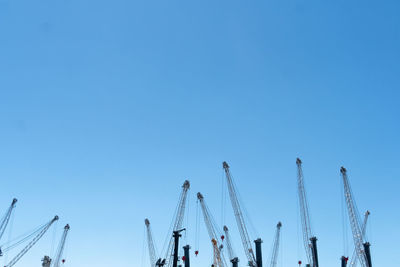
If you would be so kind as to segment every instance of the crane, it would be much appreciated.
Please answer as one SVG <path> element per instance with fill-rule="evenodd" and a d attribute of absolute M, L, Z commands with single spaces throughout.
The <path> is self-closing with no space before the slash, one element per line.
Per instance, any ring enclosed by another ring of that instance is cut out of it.
<path fill-rule="evenodd" d="M 10 206 L 7 210 L 3 217 L 2 217 L 0 225 L 0 239 L 1 239 L 6 229 L 11 217 L 11 215 L 16 205 L 18 199 L 14 198 Z"/>
<path fill-rule="evenodd" d="M 223 228 L 225 235 L 226 244 L 229 256 L 229 258 L 232 264 L 232 267 L 238 267 L 238 264 L 239 260 L 235 253 L 234 252 L 233 247 L 231 241 L 231 239 L 228 227 L 226 226 L 223 227 Z"/>
<path fill-rule="evenodd" d="M 58 220 L 59 218 L 60 217 L 56 216 L 54 218 L 44 225 L 42 226 L 32 234 L 27 237 L 29 237 L 33 235 L 33 234 L 37 234 L 36 235 L 19 253 L 7 264 L 3 267 L 11 267 L 15 265 L 44 235 L 54 222 Z M 21 242 L 26 240 L 26 238 L 23 239 L 23 240 L 16 243 L 3 250 L 3 251 L 7 251 L 12 248 L 21 243 Z"/>
<path fill-rule="evenodd" d="M 52 267 L 59 267 L 61 263 L 64 263 L 65 261 L 62 257 L 65 247 L 67 236 L 70 229 L 70 227 L 68 223 L 64 228 L 63 234 L 61 238 L 61 240 L 57 249 L 56 255 Z"/>
<path fill-rule="evenodd" d="M 357 255 L 358 258 L 362 267 L 372 267 L 372 264 L 370 252 L 370 242 L 364 242 L 365 237 L 364 237 L 362 229 L 360 225 L 360 218 L 352 192 L 348 178 L 346 168 L 342 167 L 340 170 L 342 178 L 344 187 L 344 194 L 346 202 L 350 224 L 351 226 L 354 244 L 356 249 Z"/>
<path fill-rule="evenodd" d="M 275 267 L 277 266 L 277 262 L 280 240 L 280 230 L 282 226 L 282 223 L 280 222 L 279 221 L 276 227 L 276 231 L 273 246 L 273 250 L 271 259 L 271 263 L 270 265 L 271 267 Z"/>
<path fill-rule="evenodd" d="M 303 240 L 304 246 L 306 253 L 307 258 L 310 266 L 315 267 L 319 266 L 318 260 L 317 245 L 317 239 L 312 233 L 310 218 L 308 205 L 304 183 L 304 179 L 302 167 L 302 162 L 298 157 L 296 161 L 297 167 L 298 189 L 300 209 L 301 218 L 303 235 Z"/>
<path fill-rule="evenodd" d="M 154 244 L 153 237 L 150 225 L 150 222 L 146 217 L 145 222 L 146 229 L 147 235 L 147 242 L 149 251 L 150 263 L 151 267 L 155 267 L 157 262 L 155 246 Z"/>
<path fill-rule="evenodd" d="M 55 259 L 54 261 L 48 256 L 44 256 L 44 258 L 42 260 L 42 267 L 59 267 L 61 263 L 65 263 L 65 259 L 63 259 L 61 260 L 64 250 L 67 236 L 70 229 L 70 227 L 68 223 L 64 228 L 63 234 L 62 236 L 58 247 L 54 258 Z"/>
<path fill-rule="evenodd" d="M 223 161 L 223 168 L 225 172 L 230 199 L 241 238 L 243 247 L 247 258 L 249 266 L 254 267 L 262 267 L 261 244 L 261 239 L 258 239 L 255 241 L 256 245 L 256 250 L 257 260 L 254 253 L 251 242 L 248 232 L 243 214 L 241 208 L 239 200 L 238 201 L 237 191 L 233 182 L 228 163 Z"/>
<path fill-rule="evenodd" d="M 366 233 L 366 228 L 368 220 L 370 213 L 371 212 L 367 210 L 364 215 L 364 219 L 362 227 L 362 234 L 364 238 Z M 353 253 L 353 255 L 350 262 L 350 267 L 354 267 L 357 266 L 357 250 L 355 249 Z"/>
<path fill-rule="evenodd" d="M 188 191 L 190 188 L 190 182 L 187 180 L 185 180 L 183 185 L 182 186 L 182 190 L 179 199 L 176 211 L 173 222 L 172 231 L 175 232 L 181 230 L 184 218 L 185 210 L 186 210 L 187 198 Z M 165 265 L 169 267 L 172 266 L 173 258 L 173 252 L 174 248 L 173 244 L 175 239 L 170 237 L 166 252 L 166 254 L 164 258 L 160 263 L 159 261 L 159 266 L 163 266 Z"/>
<path fill-rule="evenodd" d="M 226 266 L 225 261 L 221 253 L 221 249 L 223 248 L 223 245 L 218 242 L 219 239 L 217 234 L 218 232 L 216 224 L 212 217 L 210 212 L 206 204 L 205 204 L 203 195 L 199 192 L 197 195 L 197 197 L 200 203 L 203 215 L 204 221 L 205 222 L 208 233 L 211 240 L 214 254 L 213 265 L 215 267 L 224 267 Z M 221 235 L 221 239 L 223 240 L 225 236 Z"/>

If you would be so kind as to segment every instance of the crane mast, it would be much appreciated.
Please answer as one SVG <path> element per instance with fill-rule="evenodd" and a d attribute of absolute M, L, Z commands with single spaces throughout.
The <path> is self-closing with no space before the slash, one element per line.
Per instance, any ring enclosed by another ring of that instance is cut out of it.
<path fill-rule="evenodd" d="M 282 223 L 280 222 L 279 221 L 276 227 L 276 231 L 273 246 L 273 250 L 271 259 L 271 263 L 270 266 L 272 267 L 276 267 L 277 265 L 277 261 L 279 249 L 280 241 L 280 230 L 282 226 Z"/>
<path fill-rule="evenodd" d="M 54 218 L 45 225 L 43 226 L 39 232 L 32 240 L 28 245 L 26 245 L 24 249 L 23 249 L 6 265 L 3 267 L 11 267 L 15 265 L 34 245 L 39 241 L 51 226 L 54 222 L 58 220 L 59 218 L 60 217 L 56 216 Z"/>
<path fill-rule="evenodd" d="M 364 238 L 366 233 L 366 228 L 368 220 L 370 213 L 371 212 L 367 210 L 364 215 L 364 219 L 362 227 L 362 234 Z M 355 249 L 352 256 L 350 263 L 350 267 L 354 267 L 357 266 L 357 250 Z"/>
<path fill-rule="evenodd" d="M 235 255 L 231 241 L 231 239 L 228 227 L 226 226 L 223 227 L 223 229 L 225 234 L 226 246 L 228 251 L 230 262 L 231 260 L 232 266 L 233 267 L 237 267 L 238 265 L 239 259 Z"/>
<path fill-rule="evenodd" d="M 297 166 L 297 170 L 299 202 L 301 219 L 302 224 L 303 240 L 304 246 L 309 264 L 313 267 L 319 267 L 318 259 L 317 246 L 317 242 L 316 244 L 317 239 L 312 233 L 311 224 L 308 205 L 304 183 L 304 179 L 302 167 L 302 162 L 298 157 L 296 161 Z"/>
<path fill-rule="evenodd" d="M 357 256 L 359 260 L 362 267 L 372 267 L 371 259 L 370 254 L 369 247 L 369 243 L 367 242 L 364 243 L 364 236 L 361 229 L 360 224 L 360 220 L 359 215 L 353 195 L 351 189 L 347 174 L 347 170 L 342 166 L 340 170 L 344 186 L 344 194 L 350 223 L 355 247 L 357 252 Z"/>
<path fill-rule="evenodd" d="M 51 266 L 54 267 L 59 267 L 62 261 L 62 257 L 65 247 L 67 236 L 70 229 L 70 227 L 68 223 L 64 228 L 64 231 L 62 236 L 58 247 L 57 250 L 54 262 L 55 263 Z"/>
<path fill-rule="evenodd" d="M 181 230 L 184 218 L 186 207 L 188 190 L 190 189 L 190 182 L 186 179 L 184 183 L 182 186 L 182 190 L 180 195 L 175 218 L 173 225 L 173 232 Z M 173 236 L 169 241 L 165 258 L 157 265 L 161 266 L 165 265 L 170 266 L 172 265 L 172 260 L 174 247 L 173 246 L 174 240 Z"/>
<path fill-rule="evenodd" d="M 153 237 L 150 225 L 150 222 L 146 217 L 145 222 L 147 237 L 147 242 L 148 246 L 149 254 L 150 259 L 151 267 L 155 267 L 156 265 L 157 260 L 156 255 L 155 247 L 153 239 Z"/>
<path fill-rule="evenodd" d="M 223 162 L 223 167 L 225 172 L 229 194 L 232 206 L 237 224 L 240 234 L 242 242 L 243 247 L 245 251 L 246 256 L 248 260 L 249 266 L 256 267 L 262 267 L 261 261 L 261 257 L 259 257 L 257 262 L 256 257 L 252 248 L 251 240 L 250 239 L 244 218 L 240 205 L 237 194 L 227 162 Z M 256 245 L 261 246 L 261 239 L 258 239 Z M 261 252 L 261 249 L 258 251 Z"/>
<path fill-rule="evenodd" d="M 16 206 L 17 200 L 18 199 L 14 198 L 10 206 L 7 210 L 5 214 L 1 220 L 0 227 L 0 239 L 1 239 L 3 235 L 11 217 L 12 212 Z"/>
<path fill-rule="evenodd" d="M 200 203 L 203 215 L 204 221 L 205 222 L 208 233 L 211 240 L 214 254 L 214 257 L 213 261 L 214 267 L 225 267 L 226 265 L 222 256 L 221 252 L 222 244 L 219 244 L 218 240 L 217 230 L 214 221 L 208 208 L 204 201 L 204 199 L 203 195 L 199 192 L 197 195 L 197 197 Z"/>

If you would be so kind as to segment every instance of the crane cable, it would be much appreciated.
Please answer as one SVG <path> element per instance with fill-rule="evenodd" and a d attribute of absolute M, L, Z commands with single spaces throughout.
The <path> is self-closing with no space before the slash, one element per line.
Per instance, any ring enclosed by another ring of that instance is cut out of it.
<path fill-rule="evenodd" d="M 199 244 L 200 226 L 200 205 L 199 201 L 197 198 L 196 205 L 196 214 L 195 237 L 195 256 L 197 256 L 199 252 Z"/>
<path fill-rule="evenodd" d="M 146 266 L 144 264 L 144 260 L 146 252 L 145 243 L 146 243 L 145 238 L 146 240 L 146 226 L 144 226 L 143 231 L 143 237 L 142 252 L 141 265 L 142 267 Z"/>
<path fill-rule="evenodd" d="M 221 225 L 225 225 L 226 217 L 226 208 L 225 210 L 226 204 L 226 191 L 225 182 L 224 171 L 222 168 L 221 173 Z"/>
<path fill-rule="evenodd" d="M 299 265 L 301 265 L 301 256 L 303 255 L 299 255 L 303 253 L 299 252 L 304 250 L 302 248 L 303 244 L 303 238 L 304 237 L 300 236 L 300 231 L 302 231 L 301 227 L 300 216 L 300 201 L 298 197 L 296 198 L 298 200 L 296 201 L 297 207 L 296 211 L 297 227 L 297 257 Z M 298 190 L 297 187 L 296 185 L 296 190 Z"/>
<path fill-rule="evenodd" d="M 53 231 L 51 244 L 50 249 L 50 255 L 54 255 L 55 253 L 54 249 L 55 245 L 57 232 L 58 228 L 58 222 L 57 220 L 54 224 L 54 226 Z"/>
<path fill-rule="evenodd" d="M 344 190 L 343 186 L 339 183 L 339 185 L 341 192 L 341 214 L 342 220 L 343 248 L 343 256 L 347 257 L 349 254 L 349 248 L 348 229 L 346 209 L 346 206 L 344 194 Z"/>
<path fill-rule="evenodd" d="M 32 237 L 38 233 L 48 225 L 48 223 L 42 225 L 30 232 L 23 234 L 11 241 L 3 244 L 0 247 L 3 253 L 8 251 L 18 246 L 28 240 Z"/>

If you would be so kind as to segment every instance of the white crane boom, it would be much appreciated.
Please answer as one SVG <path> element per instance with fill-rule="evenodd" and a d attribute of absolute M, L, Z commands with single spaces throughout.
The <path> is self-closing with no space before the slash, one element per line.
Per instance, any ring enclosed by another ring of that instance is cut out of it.
<path fill-rule="evenodd" d="M 39 241 L 51 226 L 54 222 L 58 220 L 60 218 L 57 216 L 55 216 L 52 220 L 42 227 L 38 234 L 33 238 L 31 242 L 27 245 L 6 265 L 3 267 L 11 267 L 15 265 L 34 245 Z"/>
<path fill-rule="evenodd" d="M 237 263 L 238 262 L 238 258 L 237 258 L 233 249 L 232 242 L 231 244 L 231 239 L 228 227 L 226 226 L 223 227 L 223 228 L 225 235 L 226 246 L 228 251 L 230 261 L 234 261 L 236 259 Z"/>
<path fill-rule="evenodd" d="M 364 238 L 366 233 L 366 228 L 368 220 L 370 213 L 371 212 L 367 210 L 364 215 L 364 219 L 362 227 L 362 234 Z M 352 256 L 350 263 L 350 267 L 354 267 L 357 266 L 357 250 L 355 249 Z"/>
<path fill-rule="evenodd" d="M 272 254 L 271 258 L 271 262 L 270 266 L 272 267 L 276 267 L 277 265 L 278 254 L 279 250 L 280 240 L 280 231 L 282 224 L 281 222 L 278 222 L 274 239 Z"/>
<path fill-rule="evenodd" d="M 306 194 L 304 183 L 304 179 L 302 167 L 302 162 L 298 157 L 296 161 L 297 167 L 297 174 L 299 202 L 302 227 L 303 238 L 303 242 L 306 253 L 307 259 L 310 265 L 314 267 L 318 267 L 318 260 L 316 244 L 316 237 L 312 235 L 311 222 L 309 212 L 309 207 L 307 199 Z"/>
<path fill-rule="evenodd" d="M 257 267 L 257 263 L 255 255 L 252 246 L 251 240 L 249 236 L 245 221 L 240 205 L 237 194 L 227 162 L 223 162 L 223 166 L 226 176 L 228 189 L 231 202 L 237 224 L 240 234 L 242 242 L 243 247 L 245 251 L 246 256 L 248 260 L 249 266 Z"/>
<path fill-rule="evenodd" d="M 68 223 L 64 228 L 63 234 L 61 238 L 61 240 L 57 249 L 57 251 L 54 258 L 56 259 L 52 262 L 52 267 L 59 267 L 62 262 L 64 261 L 62 258 L 62 257 L 65 247 L 67 236 L 70 229 L 70 227 Z"/>
<path fill-rule="evenodd" d="M 153 237 L 150 225 L 150 222 L 146 217 L 145 221 L 147 236 L 147 242 L 149 253 L 151 267 L 155 267 L 157 262 L 155 246 L 154 244 Z"/>
<path fill-rule="evenodd" d="M 172 232 L 181 230 L 184 218 L 186 207 L 188 190 L 190 189 L 190 182 L 186 179 L 183 185 L 182 184 L 182 189 L 176 211 Z M 164 260 L 162 262 L 161 266 L 165 264 L 169 267 L 170 266 L 172 266 L 173 251 L 174 247 L 173 249 L 174 238 L 169 237 L 171 233 L 168 233 L 169 241 Z"/>
<path fill-rule="evenodd" d="M 346 202 L 348 213 L 350 223 L 354 242 L 355 247 L 357 252 L 357 256 L 359 260 L 362 267 L 370 267 L 368 261 L 366 253 L 364 248 L 363 235 L 362 230 L 360 226 L 360 222 L 359 213 L 356 206 L 351 189 L 350 185 L 348 180 L 347 171 L 343 166 L 340 170 L 344 186 L 344 194 Z"/>
<path fill-rule="evenodd" d="M 209 210 L 207 206 L 204 201 L 204 198 L 200 192 L 196 195 L 200 203 L 203 215 L 204 221 L 206 225 L 207 230 L 212 243 L 214 254 L 214 267 L 224 267 L 226 266 L 225 261 L 221 253 L 222 244 L 220 244 L 218 240 L 219 240 L 217 233 L 217 226 L 216 226 Z"/>

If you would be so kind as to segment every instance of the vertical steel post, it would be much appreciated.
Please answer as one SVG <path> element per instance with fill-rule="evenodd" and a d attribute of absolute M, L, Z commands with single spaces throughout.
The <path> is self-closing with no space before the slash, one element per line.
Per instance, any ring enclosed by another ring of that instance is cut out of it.
<path fill-rule="evenodd" d="M 347 258 L 344 256 L 342 256 L 341 259 L 341 267 L 346 267 L 347 265 L 348 258 Z"/>
<path fill-rule="evenodd" d="M 258 239 L 253 242 L 255 242 L 256 254 L 256 259 L 257 267 L 262 267 L 262 247 L 261 245 L 262 241 L 259 237 Z"/>
<path fill-rule="evenodd" d="M 189 254 L 190 247 L 191 246 L 187 245 L 183 247 L 184 251 L 184 255 L 185 259 L 184 264 L 185 267 L 190 267 L 190 252 Z"/>
<path fill-rule="evenodd" d="M 370 251 L 370 244 L 371 243 L 367 242 L 363 244 L 365 252 L 365 254 L 368 266 L 366 267 L 372 267 L 372 263 Z"/>
<path fill-rule="evenodd" d="M 231 260 L 232 266 L 233 267 L 238 267 L 238 265 L 239 259 L 236 257 Z"/>
<path fill-rule="evenodd" d="M 310 239 L 312 247 L 313 266 L 314 267 L 319 267 L 318 259 L 317 242 L 317 238 L 315 237 L 314 237 L 310 238 Z"/>
<path fill-rule="evenodd" d="M 183 230 L 173 231 L 174 244 L 174 248 L 173 263 L 173 267 L 177 267 L 178 259 L 178 253 L 179 243 L 179 239 L 181 236 L 180 232 L 181 232 L 185 229 L 181 229 Z"/>

